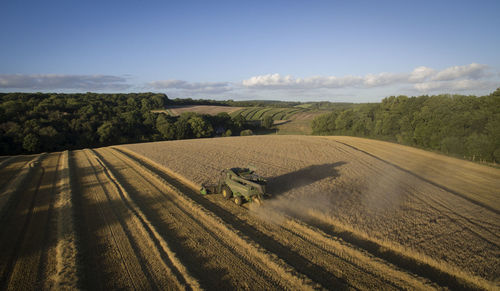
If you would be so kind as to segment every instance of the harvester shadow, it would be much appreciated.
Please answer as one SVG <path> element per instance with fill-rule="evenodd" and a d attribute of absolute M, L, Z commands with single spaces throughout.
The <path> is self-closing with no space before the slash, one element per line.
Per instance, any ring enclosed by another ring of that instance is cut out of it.
<path fill-rule="evenodd" d="M 313 165 L 275 177 L 267 178 L 268 183 L 267 186 L 267 192 L 273 196 L 281 195 L 292 189 L 302 187 L 327 178 L 336 178 L 340 176 L 336 168 L 347 163 L 343 161 L 341 161 L 334 163 L 330 163 L 318 165 Z"/>

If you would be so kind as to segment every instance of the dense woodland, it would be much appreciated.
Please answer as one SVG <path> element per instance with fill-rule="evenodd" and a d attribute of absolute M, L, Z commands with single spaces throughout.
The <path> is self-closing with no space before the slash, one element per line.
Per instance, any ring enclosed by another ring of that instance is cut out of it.
<path fill-rule="evenodd" d="M 381 103 L 360 104 L 319 102 L 306 103 L 273 101 L 224 101 L 181 99 L 170 100 L 165 94 L 145 93 L 111 94 L 86 93 L 82 94 L 14 93 L 0 93 L 0 155 L 54 151 L 128 143 L 207 137 L 251 134 L 251 126 L 241 115 L 230 117 L 226 112 L 215 116 L 186 113 L 178 117 L 150 112 L 154 109 L 162 109 L 169 105 L 204 104 L 209 105 L 286 107 L 297 106 L 311 109 L 327 109 L 331 112 L 320 116 L 312 122 L 313 133 L 321 135 L 348 135 L 381 139 L 437 151 L 474 160 L 500 163 L 500 88 L 491 94 L 486 96 L 445 95 L 412 97 L 402 96 L 385 98 Z M 262 125 L 268 128 L 272 126 L 272 120 L 263 120 Z"/>
<path fill-rule="evenodd" d="M 412 97 L 402 96 L 385 98 L 381 103 L 363 104 L 347 109 L 334 110 L 330 113 L 317 117 L 312 124 L 314 134 L 327 135 L 347 135 L 373 138 L 397 142 L 403 144 L 438 151 L 443 153 L 478 161 L 483 161 L 500 163 L 500 88 L 489 95 L 480 97 L 457 95 L 445 95 Z"/>
<path fill-rule="evenodd" d="M 222 113 L 216 116 L 202 115 L 193 113 L 184 114 L 179 117 L 174 117 L 159 113 L 152 113 L 151 109 L 161 109 L 168 105 L 177 104 L 164 94 L 145 93 L 135 94 L 99 94 L 95 93 L 77 94 L 12 93 L 0 93 L 0 155 L 10 155 L 24 153 L 36 153 L 40 152 L 103 146 L 117 144 L 165 140 L 208 137 L 238 134 L 243 130 L 248 129 L 244 119 L 240 115 L 232 118 L 226 113 Z"/>

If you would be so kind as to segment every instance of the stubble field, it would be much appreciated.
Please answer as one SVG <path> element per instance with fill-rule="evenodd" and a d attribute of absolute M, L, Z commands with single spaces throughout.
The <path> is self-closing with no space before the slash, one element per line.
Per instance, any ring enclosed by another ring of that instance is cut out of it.
<path fill-rule="evenodd" d="M 470 289 L 495 289 L 499 287 L 500 247 L 500 170 L 393 144 L 345 137 L 275 136 L 255 136 L 162 142 L 29 156 L 4 157 L 0 158 L 0 289 L 76 288 L 93 289 L 403 289 L 463 288 Z M 272 198 L 260 206 L 249 204 L 240 207 L 218 195 L 200 196 L 197 191 L 202 182 L 214 182 L 221 169 L 249 165 L 256 165 L 260 174 L 266 177 Z"/>

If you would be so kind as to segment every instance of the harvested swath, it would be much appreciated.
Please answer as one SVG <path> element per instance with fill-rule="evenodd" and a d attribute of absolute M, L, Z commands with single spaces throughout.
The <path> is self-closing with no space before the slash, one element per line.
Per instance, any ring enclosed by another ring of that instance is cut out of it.
<path fill-rule="evenodd" d="M 366 273 L 374 273 L 395 285 L 395 287 L 405 289 L 427 289 L 431 288 L 429 282 L 425 282 L 395 266 L 377 258 L 367 253 L 361 249 L 347 243 L 341 239 L 327 234 L 317 228 L 312 227 L 295 219 L 285 216 L 283 226 L 290 231 L 295 233 L 307 240 L 311 241 L 332 253 L 364 269 Z"/>
<path fill-rule="evenodd" d="M 115 187 L 106 175 L 104 171 L 90 151 L 76 151 L 72 156 L 75 167 L 73 189 L 77 191 L 74 195 L 75 212 L 78 219 L 76 225 L 79 232 L 78 247 L 83 255 L 81 259 L 82 269 L 82 289 L 122 289 L 126 288 L 145 289 L 151 289 L 154 282 L 150 282 L 146 276 L 144 266 L 139 253 L 135 251 L 135 244 L 131 237 L 130 231 L 125 223 L 128 217 L 128 212 L 124 207 Z"/>
<path fill-rule="evenodd" d="M 452 289 L 495 289 L 496 284 L 479 277 L 471 275 L 456 267 L 439 260 L 430 257 L 401 246 L 391 241 L 374 238 L 350 226 L 339 222 L 329 216 L 325 216 L 321 213 L 310 211 L 310 216 L 315 218 L 315 223 L 319 223 L 319 227 L 325 230 L 327 236 L 334 236 L 339 238 L 345 243 L 350 243 L 364 249 L 373 256 L 376 256 L 412 273 L 428 278 L 442 286 Z M 348 252 L 356 257 L 356 253 Z M 323 231 L 316 230 L 316 234 Z M 380 265 L 376 269 L 382 269 Z M 391 273 L 390 269 L 387 274 Z"/>
<path fill-rule="evenodd" d="M 78 250 L 76 246 L 76 236 L 74 222 L 74 212 L 72 200 L 72 194 L 70 176 L 69 151 L 64 151 L 60 162 L 58 176 L 57 193 L 57 200 L 55 204 L 56 213 L 57 231 L 56 263 L 53 280 L 53 288 L 58 290 L 65 289 L 78 289 L 78 273 L 77 262 Z"/>
<path fill-rule="evenodd" d="M 170 275 L 174 278 L 173 283 L 180 289 L 190 288 L 194 290 L 200 289 L 200 285 L 196 278 L 193 277 L 181 262 L 177 256 L 171 249 L 152 224 L 146 217 L 142 211 L 131 198 L 126 189 L 120 183 L 111 169 L 103 160 L 99 153 L 98 162 L 103 166 L 119 192 L 122 194 L 122 198 L 127 206 L 133 213 L 135 217 L 133 222 L 136 226 L 146 237 L 145 241 L 151 242 L 150 245 L 150 251 L 153 251 L 155 256 L 153 258 L 162 256 L 161 252 L 164 252 L 176 270 L 172 270 L 166 266 L 163 266 Z M 110 157 L 109 152 L 104 151 L 103 153 L 106 157 Z M 175 276 L 181 276 L 180 280 Z"/>
<path fill-rule="evenodd" d="M 354 232 L 364 233 L 375 240 L 385 240 L 409 251 L 438 259 L 442 270 L 452 270 L 456 268 L 471 276 L 473 282 L 476 275 L 494 281 L 499 264 L 496 254 L 498 250 L 499 218 L 497 214 L 393 166 L 364 153 L 324 137 L 276 136 L 181 141 L 132 145 L 126 147 L 165 166 L 198 184 L 207 181 L 214 181 L 218 172 L 224 168 L 252 164 L 258 167 L 260 173 L 270 179 L 269 189 L 277 196 L 263 207 L 269 212 L 280 211 L 301 219 L 312 218 L 307 212 L 320 213 L 327 217 L 334 217 L 343 224 L 351 226 Z M 467 173 L 463 173 L 463 179 L 467 180 Z M 417 155 L 411 158 L 424 159 Z"/>

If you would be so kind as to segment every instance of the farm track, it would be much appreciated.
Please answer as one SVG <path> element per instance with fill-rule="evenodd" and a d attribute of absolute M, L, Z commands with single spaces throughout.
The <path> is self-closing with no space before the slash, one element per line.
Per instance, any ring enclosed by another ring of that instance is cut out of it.
<path fill-rule="evenodd" d="M 383 287 L 385 290 L 404 288 L 421 289 L 430 287 L 424 281 L 402 271 L 392 265 L 370 256 L 361 250 L 353 249 L 351 245 L 340 243 L 337 239 L 327 236 L 320 231 L 290 218 L 280 217 L 287 222 L 280 225 L 272 223 L 263 223 L 262 220 L 249 215 L 248 211 L 235 205 L 231 202 L 220 199 L 207 199 L 175 178 L 170 176 L 159 168 L 126 151 L 116 149 L 135 162 L 129 164 L 131 168 L 146 168 L 159 178 L 167 181 L 195 201 L 213 213 L 270 252 L 283 259 L 298 271 L 306 275 L 324 288 L 345 288 L 366 289 Z M 351 256 L 355 253 L 355 259 Z"/>

